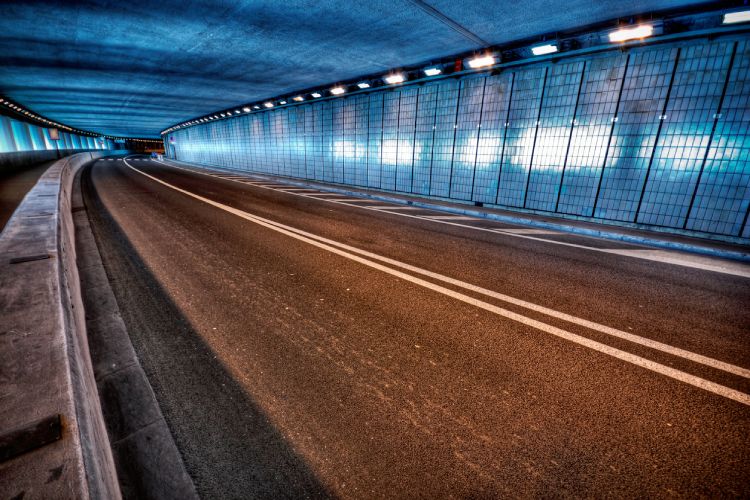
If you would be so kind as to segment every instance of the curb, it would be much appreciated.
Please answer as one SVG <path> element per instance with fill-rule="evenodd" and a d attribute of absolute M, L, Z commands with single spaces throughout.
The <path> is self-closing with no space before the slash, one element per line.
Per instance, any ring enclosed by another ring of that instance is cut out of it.
<path fill-rule="evenodd" d="M 0 350 L 0 364 L 3 368 L 0 415 L 0 436 L 33 435 L 32 442 L 13 454 L 4 454 L 0 466 L 0 498 L 122 498 L 109 445 L 89 353 L 76 259 L 71 199 L 73 176 L 81 165 L 106 153 L 78 153 L 55 162 L 42 176 L 20 204 L 0 236 Z M 40 421 L 59 424 L 39 428 Z"/>
<path fill-rule="evenodd" d="M 197 493 L 161 411 L 153 391 L 134 349 L 109 282 L 89 220 L 88 210 L 83 199 L 80 170 L 74 181 L 73 194 L 76 237 L 77 262 L 81 278 L 89 347 L 103 414 L 116 467 L 120 487 L 125 498 L 184 499 L 198 499 Z"/>

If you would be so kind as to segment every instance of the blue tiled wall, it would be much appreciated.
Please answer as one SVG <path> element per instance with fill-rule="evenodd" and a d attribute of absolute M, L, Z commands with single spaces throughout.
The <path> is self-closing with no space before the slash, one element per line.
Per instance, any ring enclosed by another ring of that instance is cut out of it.
<path fill-rule="evenodd" d="M 172 132 L 165 140 L 179 160 L 203 164 L 424 195 L 583 219 L 699 232 L 717 237 L 750 238 L 747 217 L 750 205 L 750 40 L 740 38 L 681 42 L 509 68 L 497 74 L 449 78 L 260 111 Z"/>

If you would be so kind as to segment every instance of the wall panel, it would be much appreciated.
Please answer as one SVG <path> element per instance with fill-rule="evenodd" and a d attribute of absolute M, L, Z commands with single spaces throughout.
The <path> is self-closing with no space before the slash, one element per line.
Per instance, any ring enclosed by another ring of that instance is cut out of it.
<path fill-rule="evenodd" d="M 575 123 L 568 153 L 558 205 L 558 212 L 591 217 L 613 128 L 628 56 L 620 53 L 614 55 L 600 56 L 588 61 L 581 90 Z"/>
<path fill-rule="evenodd" d="M 674 69 L 678 50 L 674 48 L 650 48 L 633 51 L 624 85 L 607 161 L 602 173 L 600 194 L 596 204 L 595 216 L 608 220 L 634 222 L 643 187 L 649 167 Z"/>
<path fill-rule="evenodd" d="M 507 127 L 503 161 L 501 171 L 498 204 L 513 207 L 523 207 L 525 197 L 529 171 L 537 130 L 542 96 L 548 68 L 544 67 L 535 67 L 527 69 L 519 70 L 515 75 L 514 87 Z"/>
<path fill-rule="evenodd" d="M 749 145 L 750 41 L 741 37 L 663 44 L 524 65 L 493 72 L 448 77 L 271 109 L 173 132 L 176 156 L 187 161 L 451 199 L 583 219 L 691 231 L 736 238 L 750 236 L 747 221 L 750 199 Z M 15 147 L 48 147 L 47 138 L 16 130 L 3 120 L 0 137 L 3 148 Z"/>

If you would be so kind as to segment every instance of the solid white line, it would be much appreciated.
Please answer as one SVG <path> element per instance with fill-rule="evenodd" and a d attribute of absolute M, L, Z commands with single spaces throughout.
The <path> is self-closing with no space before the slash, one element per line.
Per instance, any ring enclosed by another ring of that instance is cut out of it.
<path fill-rule="evenodd" d="M 552 240 L 533 235 L 512 233 L 502 228 L 486 228 L 464 224 L 447 220 L 431 219 L 423 216 L 391 211 L 392 215 L 432 221 L 436 223 L 492 233 L 567 247 L 657 262 L 742 277 L 750 279 L 750 266 L 737 262 L 707 257 L 695 258 L 683 253 L 669 252 L 670 258 L 637 251 L 593 247 L 564 241 Z M 337 203 L 366 210 L 374 210 L 382 213 L 384 208 L 389 209 L 388 205 L 379 206 L 375 205 L 367 206 L 318 198 L 322 201 Z M 169 160 L 171 167 L 196 174 L 212 177 L 219 177 L 214 174 L 196 169 L 182 167 Z M 260 188 L 280 190 L 272 186 L 261 185 L 255 185 Z M 293 192 L 286 192 L 291 195 L 299 195 Z M 371 203 L 377 200 L 365 200 Z M 583 238 L 588 236 L 574 235 Z M 423 210 L 435 210 L 426 208 Z"/>
<path fill-rule="evenodd" d="M 359 263 L 397 277 L 423 287 L 512 320 L 619 359 L 724 397 L 731 399 L 746 405 L 750 405 L 750 395 L 741 392 L 630 353 L 572 333 L 542 322 L 513 312 L 405 273 L 311 238 L 302 235 L 299 230 L 243 211 L 177 187 L 135 168 L 126 161 L 126 165 L 136 172 L 176 191 L 254 223 Z"/>
<path fill-rule="evenodd" d="M 419 274 L 456 286 L 539 313 L 593 330 L 640 345 L 746 378 L 750 378 L 750 370 L 653 340 L 568 314 L 471 284 L 376 254 L 310 233 L 272 221 L 267 222 L 277 224 L 285 229 L 339 248 L 401 268 Z"/>
<path fill-rule="evenodd" d="M 338 198 L 336 199 L 328 199 L 325 201 L 340 202 L 361 202 L 370 201 L 357 198 Z"/>
<path fill-rule="evenodd" d="M 438 216 L 432 215 L 423 215 L 422 218 L 433 220 L 456 220 L 475 221 L 479 221 L 483 220 L 473 217 L 466 216 L 450 215 L 442 215 Z"/>
<path fill-rule="evenodd" d="M 547 230 L 538 229 L 516 228 L 498 228 L 498 231 L 502 231 L 503 233 L 522 234 L 547 235 L 553 234 L 560 235 L 565 235 L 566 233 L 559 232 Z"/>
<path fill-rule="evenodd" d="M 389 211 L 407 210 L 405 211 L 413 210 L 417 210 L 427 211 L 428 209 L 418 207 L 404 206 L 391 206 L 387 205 L 381 206 L 375 206 L 371 205 L 369 206 L 365 206 L 364 208 L 374 209 L 382 211 L 386 210 Z"/>

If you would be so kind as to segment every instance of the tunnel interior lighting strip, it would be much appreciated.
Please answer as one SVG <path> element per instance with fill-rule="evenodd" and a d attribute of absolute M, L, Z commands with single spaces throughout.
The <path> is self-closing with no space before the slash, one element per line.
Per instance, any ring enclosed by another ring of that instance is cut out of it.
<path fill-rule="evenodd" d="M 606 23 L 601 23 L 599 27 L 566 33 L 564 39 L 558 39 L 559 34 L 550 35 L 551 42 L 546 42 L 546 36 L 537 42 L 523 46 L 508 45 L 507 51 L 516 57 L 507 57 L 507 62 L 513 65 L 524 63 L 516 59 L 527 59 L 530 63 L 533 57 L 547 56 L 558 53 L 576 53 L 582 51 L 608 51 L 609 43 L 638 43 L 646 38 L 664 35 L 673 37 L 710 36 L 715 32 L 720 34 L 746 29 L 742 26 L 730 27 L 730 25 L 750 22 L 750 9 L 730 11 L 714 9 L 700 13 L 675 11 L 641 24 L 623 25 L 615 29 L 609 28 Z M 471 70 L 481 70 L 504 63 L 506 58 L 503 47 L 493 46 L 471 56 L 464 55 L 448 56 L 442 60 L 432 62 L 427 66 L 409 68 L 402 73 L 396 72 L 381 76 L 369 75 L 359 79 L 338 84 L 333 87 L 306 92 L 290 99 L 296 103 L 304 102 L 306 97 L 313 99 L 341 95 L 351 91 L 367 91 L 384 83 L 392 85 L 420 79 L 408 77 L 420 73 L 427 77 L 446 76 Z M 249 104 L 254 111 L 287 103 L 276 98 L 265 102 Z M 163 134 L 201 122 L 186 121 L 163 130 Z M 696 27 L 685 30 L 679 26 L 690 26 L 695 16 L 710 20 L 700 22 Z M 234 117 L 230 111 L 224 118 Z M 217 115 L 205 119 L 220 119 Z M 673 25 L 679 28 L 672 29 Z"/>

